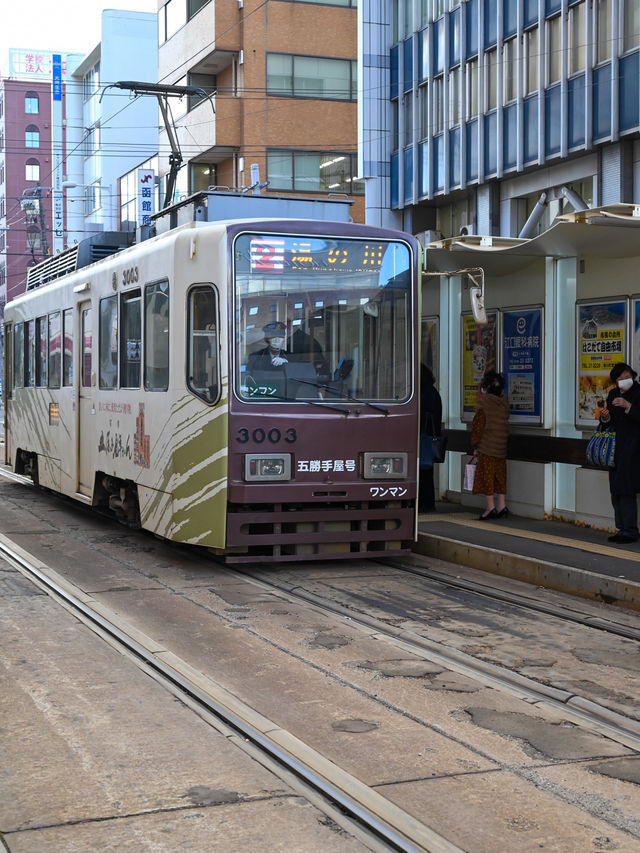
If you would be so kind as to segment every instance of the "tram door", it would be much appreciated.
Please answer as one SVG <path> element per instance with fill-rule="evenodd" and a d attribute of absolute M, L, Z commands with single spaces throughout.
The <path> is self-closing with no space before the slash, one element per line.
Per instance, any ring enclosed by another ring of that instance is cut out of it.
<path fill-rule="evenodd" d="M 78 399 L 79 397 L 77 444 L 78 474 L 78 493 L 91 497 L 93 490 L 94 473 L 92 463 L 93 453 L 95 421 L 92 381 L 93 375 L 92 353 L 93 337 L 92 327 L 93 321 L 91 304 L 89 301 L 79 304 L 80 319 L 79 366 Z"/>

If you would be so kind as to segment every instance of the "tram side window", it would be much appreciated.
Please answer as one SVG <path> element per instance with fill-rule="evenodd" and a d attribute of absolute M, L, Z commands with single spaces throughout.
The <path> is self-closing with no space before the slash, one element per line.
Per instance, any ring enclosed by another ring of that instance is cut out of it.
<path fill-rule="evenodd" d="M 24 387 L 33 387 L 34 383 L 35 365 L 35 330 L 34 321 L 25 321 L 24 326 Z"/>
<path fill-rule="evenodd" d="M 35 383 L 36 387 L 46 387 L 47 383 L 47 317 L 40 317 L 36 319 L 35 332 Z"/>
<path fill-rule="evenodd" d="M 140 388 L 140 381 L 141 351 L 142 347 L 141 334 L 141 292 L 137 290 L 122 295 L 121 310 L 120 374 L 121 378 L 120 383 L 122 388 Z"/>
<path fill-rule="evenodd" d="M 188 310 L 187 373 L 189 389 L 207 403 L 213 403 L 219 396 L 218 361 L 218 339 L 216 298 L 214 288 L 208 285 L 193 287 L 189 293 Z"/>
<path fill-rule="evenodd" d="M 118 345 L 118 321 L 117 315 L 118 297 L 114 295 L 100 300 L 99 307 L 99 388 L 104 389 L 112 389 L 117 387 Z"/>
<path fill-rule="evenodd" d="M 54 312 L 48 316 L 48 388 L 60 388 L 61 372 L 61 317 L 60 312 Z"/>
<path fill-rule="evenodd" d="M 82 387 L 91 387 L 92 371 L 92 325 L 91 308 L 82 310 Z"/>
<path fill-rule="evenodd" d="M 63 386 L 71 386 L 73 383 L 73 309 L 66 309 L 63 314 L 63 338 L 64 342 L 63 359 Z"/>
<path fill-rule="evenodd" d="M 17 323 L 14 327 L 13 335 L 14 351 L 14 387 L 17 388 L 23 387 L 24 383 L 24 323 Z"/>
<path fill-rule="evenodd" d="M 158 391 L 168 390 L 169 372 L 169 283 L 165 281 L 150 285 L 145 288 L 144 384 L 145 390 Z"/>

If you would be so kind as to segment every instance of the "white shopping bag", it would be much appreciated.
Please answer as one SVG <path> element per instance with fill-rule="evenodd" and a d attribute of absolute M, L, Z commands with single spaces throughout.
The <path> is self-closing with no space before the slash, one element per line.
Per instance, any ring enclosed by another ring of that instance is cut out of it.
<path fill-rule="evenodd" d="M 476 470 L 476 465 L 474 461 L 465 465 L 464 480 L 464 484 L 463 488 L 467 491 L 472 491 L 474 483 Z"/>

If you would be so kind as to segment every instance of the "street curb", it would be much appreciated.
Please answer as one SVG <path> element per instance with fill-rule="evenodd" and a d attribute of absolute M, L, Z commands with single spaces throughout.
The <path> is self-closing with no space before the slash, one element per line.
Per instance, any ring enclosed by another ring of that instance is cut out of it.
<path fill-rule="evenodd" d="M 420 531 L 413 550 L 417 553 L 536 585 L 634 610 L 640 610 L 640 585 L 621 578 L 614 578 L 565 565 L 545 561 Z"/>

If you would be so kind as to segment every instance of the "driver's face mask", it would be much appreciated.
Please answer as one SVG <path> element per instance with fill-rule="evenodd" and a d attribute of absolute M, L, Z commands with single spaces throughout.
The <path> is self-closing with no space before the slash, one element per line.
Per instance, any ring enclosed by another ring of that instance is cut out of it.
<path fill-rule="evenodd" d="M 284 349 L 285 345 L 285 339 L 282 337 L 272 337 L 269 342 L 269 346 L 273 349 L 280 350 Z"/>

